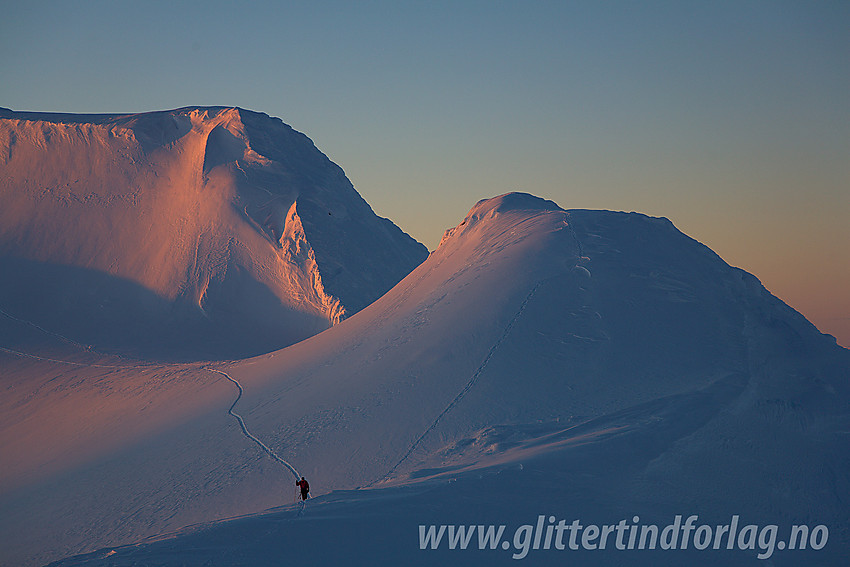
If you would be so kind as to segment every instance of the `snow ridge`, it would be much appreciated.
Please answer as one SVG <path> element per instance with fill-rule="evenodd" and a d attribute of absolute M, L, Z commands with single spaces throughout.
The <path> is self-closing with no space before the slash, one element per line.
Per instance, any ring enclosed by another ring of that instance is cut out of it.
<path fill-rule="evenodd" d="M 578 250 L 578 254 L 580 259 L 585 257 L 583 247 L 578 237 L 572 224 L 572 219 L 570 211 L 565 211 L 565 213 L 569 222 L 565 221 L 564 225 L 565 224 L 569 230 L 576 245 Z"/>

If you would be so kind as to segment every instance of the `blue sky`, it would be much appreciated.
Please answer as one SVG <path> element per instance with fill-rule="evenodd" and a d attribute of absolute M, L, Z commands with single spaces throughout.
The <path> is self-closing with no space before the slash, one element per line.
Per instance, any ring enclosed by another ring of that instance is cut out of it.
<path fill-rule="evenodd" d="M 680 229 L 715 249 L 726 261 L 755 273 L 771 290 L 850 347 L 850 222 L 850 3 L 759 1 L 711 2 L 95 2 L 32 2 L 4 2 L 0 30 L 0 105 L 18 110 L 81 112 L 136 112 L 194 105 L 234 105 L 275 115 L 307 135 L 344 170 L 372 207 L 433 249 L 445 228 L 456 225 L 478 199 L 520 189 L 552 199 L 564 207 L 633 210 L 670 218 Z"/>

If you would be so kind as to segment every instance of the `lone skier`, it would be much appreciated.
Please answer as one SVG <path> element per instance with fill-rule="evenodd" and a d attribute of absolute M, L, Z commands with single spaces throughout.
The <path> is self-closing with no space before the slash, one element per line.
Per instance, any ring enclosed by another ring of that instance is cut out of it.
<path fill-rule="evenodd" d="M 307 500 L 309 496 L 309 484 L 302 475 L 300 481 L 295 482 L 296 486 L 300 487 L 301 493 L 301 500 Z"/>

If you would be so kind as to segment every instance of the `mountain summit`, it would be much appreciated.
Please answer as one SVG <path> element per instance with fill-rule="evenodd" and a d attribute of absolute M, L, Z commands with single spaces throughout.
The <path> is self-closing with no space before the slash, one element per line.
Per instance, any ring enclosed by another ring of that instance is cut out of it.
<path fill-rule="evenodd" d="M 190 107 L 171 111 L 126 115 L 78 115 L 0 111 L 0 309 L 71 339 L 100 348 L 135 351 L 148 356 L 214 356 L 239 357 L 284 347 L 330 327 L 380 297 L 426 257 L 428 251 L 388 220 L 375 215 L 342 172 L 303 135 L 275 118 L 238 108 Z"/>
<path fill-rule="evenodd" d="M 850 462 L 847 445 L 850 354 L 766 290 L 753 275 L 728 265 L 710 249 L 677 230 L 669 220 L 633 213 L 565 209 L 529 194 L 509 194 L 479 202 L 424 262 L 374 303 L 326 331 L 274 353 L 214 367 L 188 364 L 151 367 L 65 365 L 0 353 L 8 369 L 9 395 L 0 399 L 0 451 L 10 463 L 0 476 L 0 530 L 9 558 L 53 558 L 139 540 L 186 526 L 289 505 L 293 475 L 246 434 L 227 409 L 240 414 L 253 437 L 308 478 L 315 497 L 302 518 L 291 508 L 186 534 L 179 539 L 104 551 L 66 564 L 110 565 L 117 562 L 273 564 L 284 547 L 287 561 L 304 564 L 342 564 L 354 557 L 383 564 L 501 564 L 493 554 L 426 555 L 415 544 L 418 525 L 534 523 L 546 513 L 603 525 L 637 517 L 654 525 L 695 514 L 706 524 L 721 525 L 737 514 L 743 524 L 830 526 L 829 548 L 811 558 L 789 552 L 783 564 L 836 564 L 850 546 L 846 526 Z M 579 564 L 753 564 L 755 550 L 696 555 L 620 555 L 614 548 Z M 562 564 L 566 555 L 541 556 L 544 564 Z M 224 548 L 233 560 L 220 560 Z"/>

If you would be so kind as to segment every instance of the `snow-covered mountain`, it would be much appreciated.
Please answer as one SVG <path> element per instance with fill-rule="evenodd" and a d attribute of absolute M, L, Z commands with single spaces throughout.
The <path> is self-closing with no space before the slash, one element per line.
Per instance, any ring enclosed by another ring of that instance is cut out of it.
<path fill-rule="evenodd" d="M 427 250 L 386 219 L 377 217 L 340 170 L 305 137 L 275 118 L 237 108 L 191 107 L 172 111 L 130 115 L 79 115 L 15 112 L 0 108 L 0 310 L 96 348 L 161 357 L 240 357 L 281 348 L 328 328 L 381 296 L 427 256 Z"/>
<path fill-rule="evenodd" d="M 748 523 L 828 525 L 829 545 L 809 553 L 776 550 L 767 563 L 755 558 L 761 549 L 694 552 L 534 552 L 534 564 L 667 565 L 834 564 L 850 550 L 850 452 L 846 451 L 850 421 L 850 355 L 748 275 L 676 229 L 670 221 L 634 213 L 562 209 L 550 201 L 515 193 L 479 202 L 430 257 L 376 302 L 326 331 L 277 352 L 226 365 L 128 366 L 127 361 L 82 355 L 67 364 L 0 353 L 10 384 L 0 406 L 0 450 L 13 464 L 0 479 L 0 543 L 7 562 L 44 560 L 114 546 L 64 565 L 199 564 L 405 564 L 488 565 L 513 562 L 514 542 L 496 550 L 419 550 L 419 524 L 534 525 L 541 515 L 611 525 L 625 518 L 663 525 L 677 514 L 720 525 L 736 514 Z M 315 498 L 300 515 L 292 503 L 292 473 L 246 436 L 228 409 L 239 394 L 235 384 L 214 370 L 224 371 L 245 389 L 235 408 L 253 435 L 310 480 Z M 269 514 L 189 529 L 172 539 L 114 548 L 186 526 L 282 506 Z"/>

